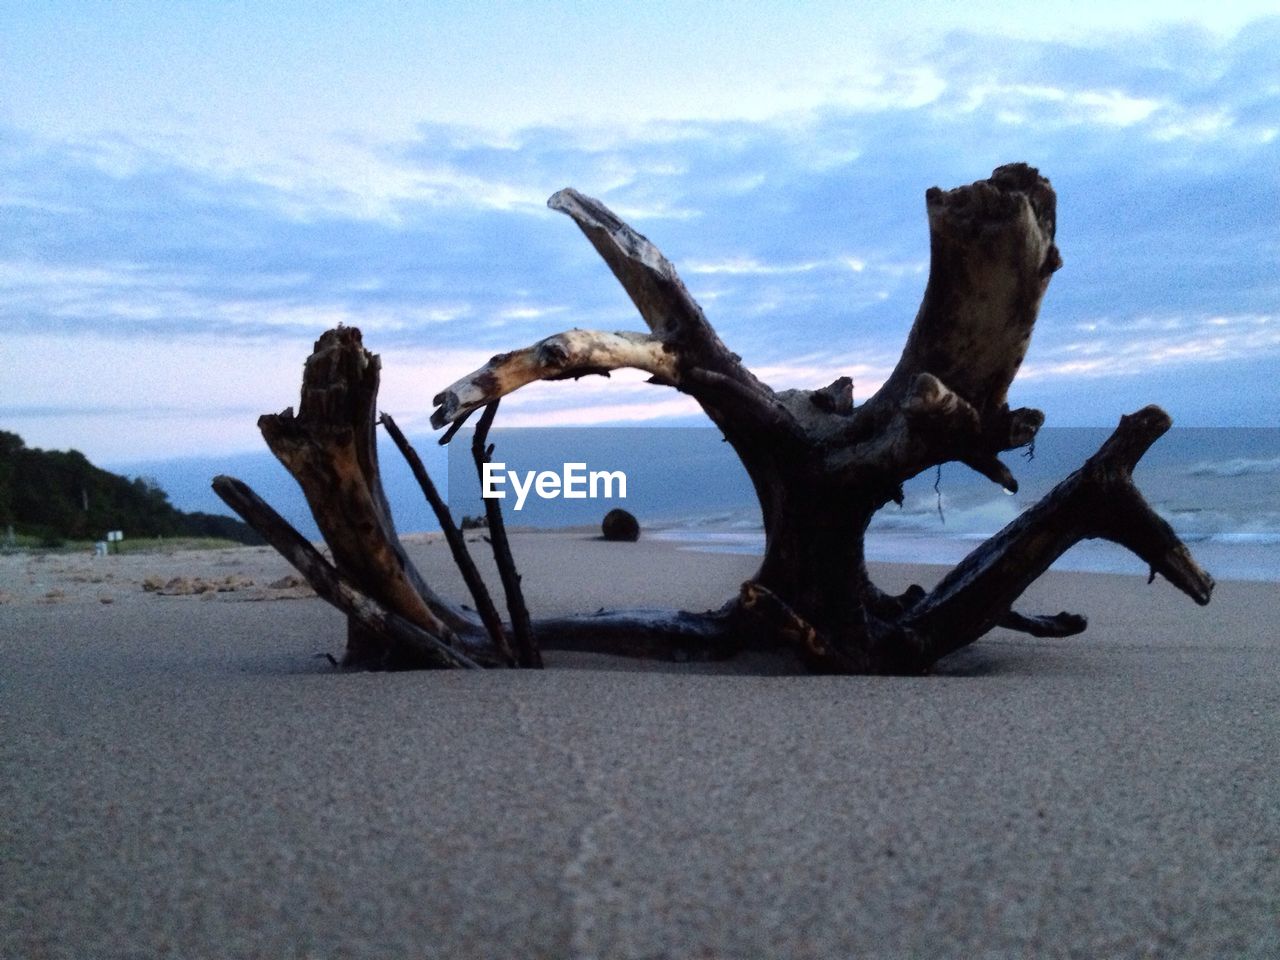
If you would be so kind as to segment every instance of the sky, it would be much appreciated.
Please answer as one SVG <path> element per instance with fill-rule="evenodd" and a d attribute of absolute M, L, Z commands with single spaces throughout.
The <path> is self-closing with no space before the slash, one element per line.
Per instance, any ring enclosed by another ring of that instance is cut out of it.
<path fill-rule="evenodd" d="M 433 394 L 490 357 L 568 328 L 642 329 L 629 301 L 570 220 L 545 209 L 546 198 L 566 185 L 601 199 L 664 250 L 727 343 L 774 387 L 818 387 L 849 374 L 862 401 L 895 364 L 927 279 L 926 188 L 967 184 L 1014 160 L 1037 165 L 1059 191 L 1058 241 L 1066 266 L 1053 278 L 1012 403 L 1045 409 L 1050 425 L 1106 425 L 1146 403 L 1161 403 L 1181 425 L 1280 425 L 1280 3 L 1028 4 L 843 2 L 454 3 L 0 2 L 0 426 L 45 449 L 78 449 L 99 463 L 262 450 L 256 417 L 296 403 L 301 367 L 317 335 L 337 323 L 358 326 L 383 363 L 382 405 L 409 433 L 425 434 Z M 624 375 L 531 386 L 503 404 L 504 426 L 705 422 L 685 397 Z"/>

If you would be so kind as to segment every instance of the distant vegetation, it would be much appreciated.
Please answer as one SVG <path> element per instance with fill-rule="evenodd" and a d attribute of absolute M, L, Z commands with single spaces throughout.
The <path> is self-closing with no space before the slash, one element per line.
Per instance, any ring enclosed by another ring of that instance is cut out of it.
<path fill-rule="evenodd" d="M 158 484 L 146 478 L 128 479 L 93 466 L 80 451 L 48 451 L 27 448 L 19 435 L 0 430 L 0 545 L 10 529 L 25 542 L 34 537 L 40 545 L 54 547 L 66 541 L 96 541 L 105 539 L 108 531 L 121 530 L 127 539 L 166 537 L 220 538 L 256 545 L 264 542 L 253 529 L 235 518 L 198 512 L 188 514 L 175 508 Z"/>

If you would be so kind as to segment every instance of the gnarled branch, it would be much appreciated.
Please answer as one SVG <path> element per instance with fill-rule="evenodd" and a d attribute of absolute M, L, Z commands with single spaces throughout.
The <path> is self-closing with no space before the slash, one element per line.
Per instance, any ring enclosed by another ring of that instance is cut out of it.
<path fill-rule="evenodd" d="M 1209 603 L 1215 581 L 1197 565 L 1171 528 L 1148 506 L 1132 482 L 1131 470 L 1149 446 L 1171 426 L 1171 420 L 1160 408 L 1151 406 L 1123 418 L 1113 434 L 1087 463 L 966 558 L 906 614 L 906 624 L 928 640 L 928 655 L 933 661 L 977 639 L 1006 617 L 1015 599 L 1061 555 L 1081 539 L 1100 537 L 1125 545 L 1199 604 Z"/>
<path fill-rule="evenodd" d="M 401 545 L 381 484 L 374 433 L 380 360 L 363 348 L 359 329 L 339 327 L 322 335 L 306 365 L 298 415 L 291 410 L 259 418 L 259 427 L 270 449 L 299 482 L 317 525 L 331 550 L 338 570 L 364 593 L 406 619 L 430 631 L 437 619 L 456 632 L 470 632 L 478 626 L 473 618 L 436 595 L 426 584 Z M 348 652 L 349 658 L 377 661 L 386 655 L 375 638 L 354 630 Z M 350 647 L 370 644 L 363 654 Z"/>
<path fill-rule="evenodd" d="M 607 333 L 583 330 L 573 330 L 548 337 L 527 348 L 494 356 L 482 367 L 441 391 L 432 400 L 438 407 L 430 420 L 437 429 L 465 418 L 475 411 L 529 383 L 541 380 L 559 380 L 609 372 L 620 368 L 635 368 L 652 374 L 664 382 L 677 384 L 679 375 L 672 349 L 655 336 L 629 332 Z"/>
<path fill-rule="evenodd" d="M 698 305 L 691 296 L 673 266 L 649 240 L 631 228 L 600 202 L 567 187 L 548 199 L 548 206 L 571 217 L 587 237 L 628 294 L 653 334 L 665 342 L 701 352 L 728 353 Z"/>

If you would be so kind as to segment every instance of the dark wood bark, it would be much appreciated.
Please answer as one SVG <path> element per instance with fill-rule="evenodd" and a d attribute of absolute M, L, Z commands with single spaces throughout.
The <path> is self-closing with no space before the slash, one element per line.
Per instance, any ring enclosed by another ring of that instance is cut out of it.
<path fill-rule="evenodd" d="M 512 666 L 516 663 L 515 655 L 510 646 L 505 627 L 485 583 L 466 546 L 465 538 L 454 521 L 447 505 L 431 479 L 420 457 L 390 415 L 383 413 L 380 421 L 404 457 L 439 523 L 454 560 L 475 603 L 475 608 L 491 639 L 497 652 Z"/>
<path fill-rule="evenodd" d="M 262 418 L 267 443 L 299 480 L 342 575 L 396 614 L 437 636 L 447 627 L 465 648 L 488 644 L 485 662 L 537 665 L 537 649 L 591 649 L 633 655 L 723 657 L 750 646 L 789 648 L 814 670 L 857 673 L 920 672 L 999 625 L 1036 636 L 1069 636 L 1086 628 L 1080 615 L 1027 616 L 1012 609 L 1019 596 L 1059 555 L 1081 539 L 1104 536 L 1124 545 L 1196 602 L 1207 603 L 1214 584 L 1171 530 L 1147 505 L 1131 480 L 1132 467 L 1170 423 L 1155 406 L 1128 416 L 1086 465 L 971 555 L 930 592 L 916 587 L 897 597 L 885 595 L 869 578 L 863 550 L 866 527 L 877 509 L 901 497 L 903 481 L 942 462 L 959 461 L 1011 491 L 1018 482 L 999 454 L 1030 443 L 1045 419 L 1036 409 L 1009 409 L 1006 396 L 1028 348 L 1041 300 L 1062 260 L 1056 245 L 1056 198 L 1048 181 L 1027 165 L 1013 163 L 974 185 L 926 192 L 931 254 L 930 282 L 899 362 L 883 386 L 862 405 L 855 405 L 848 377 L 818 389 L 775 391 L 755 377 L 722 342 L 668 260 L 652 244 L 597 201 L 566 189 L 548 203 L 574 220 L 633 300 L 648 332 L 567 331 L 498 357 L 434 396 L 433 426 L 452 432 L 475 411 L 487 408 L 477 439 L 477 468 L 488 454 L 484 438 L 498 399 L 528 383 L 634 368 L 694 398 L 738 453 L 759 497 L 766 536 L 765 555 L 755 576 L 719 611 L 704 613 L 613 613 L 529 623 L 496 501 L 488 502 L 493 543 L 508 598 L 514 642 L 431 593 L 400 547 L 379 485 L 372 435 L 378 364 L 349 329 L 326 333 L 306 369 L 301 413 Z"/>
<path fill-rule="evenodd" d="M 344 612 L 363 630 L 382 642 L 382 658 L 376 667 L 478 667 L 477 663 L 459 649 L 460 639 L 446 626 L 438 622 L 434 631 L 427 630 L 388 609 L 356 588 L 286 521 L 242 482 L 228 476 L 217 476 L 212 483 L 214 491 L 253 527 L 303 575 L 320 596 Z M 358 666 L 375 666 L 362 651 Z"/>
<path fill-rule="evenodd" d="M 340 327 L 322 334 L 305 366 L 299 411 L 261 416 L 258 425 L 270 449 L 297 480 L 341 576 L 362 593 L 420 628 L 437 635 L 446 628 L 457 636 L 474 636 L 484 630 L 476 617 L 437 596 L 423 580 L 399 540 L 381 484 L 375 440 L 376 418 L 375 410 L 380 370 L 379 358 L 364 349 L 358 329 Z M 356 623 L 349 632 L 346 662 L 353 666 L 384 664 L 390 654 L 390 641 Z"/>
<path fill-rule="evenodd" d="M 489 536 L 504 592 L 514 638 L 516 665 L 532 668 L 541 668 L 542 662 L 521 586 L 521 579 L 511 552 L 499 501 L 492 498 L 484 500 Z M 488 433 L 498 409 L 499 401 L 495 400 L 485 408 L 473 437 L 472 452 L 477 471 L 483 478 L 484 466 L 491 462 L 493 447 L 487 443 Z"/>
<path fill-rule="evenodd" d="M 619 656 L 665 660 L 678 662 L 728 659 L 750 646 L 747 632 L 733 603 L 720 610 L 698 613 L 668 610 L 629 610 L 622 612 L 600 611 L 593 614 L 536 620 L 534 627 L 541 649 L 601 653 Z"/>

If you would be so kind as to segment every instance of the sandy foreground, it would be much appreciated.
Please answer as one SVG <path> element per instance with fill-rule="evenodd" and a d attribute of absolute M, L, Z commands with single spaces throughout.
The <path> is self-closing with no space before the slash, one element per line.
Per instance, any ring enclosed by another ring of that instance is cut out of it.
<path fill-rule="evenodd" d="M 1146 578 L 1056 573 L 1039 582 L 1021 607 L 1028 612 L 1084 611 L 1092 624 L 1081 638 L 1042 641 L 997 631 L 926 679 L 809 677 L 775 661 L 644 665 L 600 656 L 550 654 L 548 671 L 340 674 L 322 655 L 342 651 L 343 617 L 286 579 L 290 569 L 266 548 L 166 555 L 0 559 L 0 958 L 429 958 L 1280 957 L 1280 591 L 1274 583 L 1223 583 L 1207 609 Z M 617 606 L 717 606 L 753 570 L 753 558 L 685 552 L 665 543 L 603 544 L 584 535 L 536 533 L 513 538 L 535 616 Z M 463 596 L 443 543 L 421 538 L 412 547 L 429 581 L 451 597 Z M 881 567 L 886 588 L 936 579 L 934 568 Z"/>

